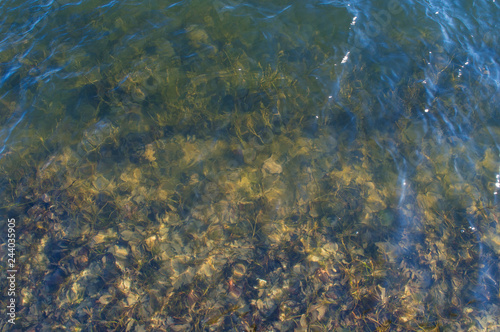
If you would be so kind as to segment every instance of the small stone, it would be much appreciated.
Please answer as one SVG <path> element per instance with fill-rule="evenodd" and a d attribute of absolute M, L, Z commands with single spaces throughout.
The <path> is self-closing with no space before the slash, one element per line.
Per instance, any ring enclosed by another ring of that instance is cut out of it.
<path fill-rule="evenodd" d="M 43 202 L 48 203 L 50 202 L 50 198 L 48 194 L 47 196 L 46 192 L 45 194 L 43 194 L 41 198 L 42 198 Z"/>
<path fill-rule="evenodd" d="M 98 300 L 99 303 L 103 305 L 107 305 L 108 304 L 113 300 L 113 296 L 109 294 L 104 294 L 106 295 L 102 295 Z"/>
<path fill-rule="evenodd" d="M 116 258 L 126 260 L 129 253 L 128 249 L 124 247 L 116 245 L 108 249 L 108 252 L 113 253 Z"/>
<path fill-rule="evenodd" d="M 239 263 L 235 265 L 233 269 L 233 276 L 235 279 L 239 279 L 246 275 L 246 268 L 244 264 L 240 263 Z"/>
<path fill-rule="evenodd" d="M 153 235 L 145 240 L 146 245 L 149 250 L 151 250 L 155 244 L 158 240 L 158 237 L 155 235 Z"/>
<path fill-rule="evenodd" d="M 282 166 L 279 164 L 271 157 L 264 162 L 262 169 L 263 171 L 268 173 L 271 174 L 278 174 L 282 173 Z"/>

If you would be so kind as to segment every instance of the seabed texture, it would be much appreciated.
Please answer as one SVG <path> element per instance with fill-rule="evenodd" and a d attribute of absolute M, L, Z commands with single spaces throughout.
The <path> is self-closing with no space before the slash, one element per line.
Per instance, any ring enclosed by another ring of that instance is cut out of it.
<path fill-rule="evenodd" d="M 464 52 L 447 50 L 441 43 L 436 22 L 412 32 L 411 38 L 401 33 L 408 16 L 393 17 L 394 28 L 386 29 L 363 48 L 350 53 L 330 46 L 347 38 L 342 32 L 331 32 L 331 18 L 300 17 L 301 5 L 282 11 L 284 6 L 256 12 L 254 7 L 230 9 L 217 2 L 191 1 L 189 7 L 146 2 L 147 10 L 121 4 L 115 9 L 52 4 L 48 26 L 0 53 L 0 119 L 3 127 L 26 115 L 0 154 L 0 202 L 3 219 L 16 218 L 17 308 L 15 327 L 1 319 L 1 331 L 500 331 L 500 213 L 496 194 L 500 183 L 498 91 L 491 82 L 493 72 L 466 70 Z M 347 5 L 335 8 L 336 27 L 354 27 Z M 2 32 L 22 18 L 20 6 L 2 22 Z M 2 269 L 6 266 L 7 247 L 5 240 L 0 247 Z M 0 278 L 0 289 L 8 289 L 6 277 Z M 14 75 L 6 75 L 14 63 L 19 65 Z M 498 45 L 486 41 L 486 46 L 498 51 Z M 432 53 L 423 64 L 421 52 Z M 7 297 L 0 299 L 1 308 L 7 307 Z M 287 19 L 271 19 L 272 13 Z"/>

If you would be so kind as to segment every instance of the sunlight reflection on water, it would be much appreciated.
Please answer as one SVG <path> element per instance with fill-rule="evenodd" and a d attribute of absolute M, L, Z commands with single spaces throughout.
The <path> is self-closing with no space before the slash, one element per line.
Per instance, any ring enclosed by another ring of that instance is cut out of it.
<path fill-rule="evenodd" d="M 1 2 L 0 7 L 0 192 L 6 213 L 19 219 L 19 263 L 26 273 L 19 278 L 23 300 L 18 313 L 30 312 L 22 328 L 40 328 L 55 323 L 78 328 L 154 330 L 211 330 L 390 329 L 418 330 L 440 327 L 455 330 L 499 327 L 500 229 L 497 195 L 500 187 L 499 46 L 496 29 L 499 11 L 496 1 L 311 1 L 293 4 L 286 1 L 192 1 L 172 2 L 97 1 Z"/>

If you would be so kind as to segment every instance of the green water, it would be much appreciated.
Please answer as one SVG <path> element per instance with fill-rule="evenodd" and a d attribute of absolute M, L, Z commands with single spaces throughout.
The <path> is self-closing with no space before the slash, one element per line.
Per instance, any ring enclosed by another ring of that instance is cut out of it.
<path fill-rule="evenodd" d="M 2 2 L 0 6 L 0 187 L 2 228 L 1 271 L 8 271 L 7 218 L 16 219 L 16 325 L 0 318 L 3 330 L 146 331 L 492 331 L 500 329 L 500 230 L 497 192 L 500 188 L 500 159 L 498 5 L 495 1 L 324 1 L 200 1 L 168 2 Z M 2 276 L 1 288 L 8 290 L 8 280 Z M 11 301 L 4 293 L 3 308 Z"/>

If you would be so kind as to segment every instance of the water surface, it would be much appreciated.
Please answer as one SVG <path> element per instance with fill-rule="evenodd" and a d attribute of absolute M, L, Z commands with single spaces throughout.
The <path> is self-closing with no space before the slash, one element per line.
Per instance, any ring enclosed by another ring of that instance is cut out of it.
<path fill-rule="evenodd" d="M 10 218 L 17 220 L 17 328 L 39 330 L 62 327 L 78 330 L 192 331 L 459 331 L 494 330 L 500 327 L 500 227 L 499 220 L 500 161 L 498 1 L 192 1 L 175 2 L 5 1 L 0 4 L 0 188 L 3 224 Z M 2 265 L 6 267 L 7 247 L 2 245 Z"/>

